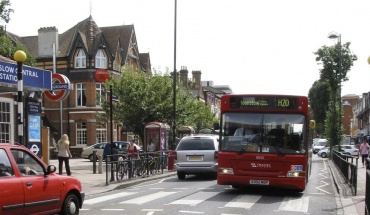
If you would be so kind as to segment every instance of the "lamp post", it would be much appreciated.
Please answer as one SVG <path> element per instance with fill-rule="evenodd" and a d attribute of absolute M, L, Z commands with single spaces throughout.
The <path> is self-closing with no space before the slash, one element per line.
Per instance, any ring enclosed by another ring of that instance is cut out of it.
<path fill-rule="evenodd" d="M 338 65 L 338 76 L 339 80 L 338 93 L 338 104 L 339 108 L 338 113 L 338 138 L 339 144 L 338 142 L 339 152 L 341 149 L 340 145 L 341 137 L 342 117 L 342 110 L 341 91 L 342 73 L 341 56 L 341 34 L 339 34 L 335 32 L 331 32 L 328 36 L 329 39 L 338 39 L 339 48 Z"/>
<path fill-rule="evenodd" d="M 177 0 L 175 0 L 175 6 L 174 11 L 175 9 L 174 16 L 174 65 L 173 84 L 173 126 L 173 140 L 172 145 L 175 145 L 176 143 L 176 104 L 176 83 L 177 79 L 176 62 L 176 38 L 177 24 L 176 26 L 177 20 Z"/>
<path fill-rule="evenodd" d="M 18 112 L 17 116 L 18 126 L 18 142 L 22 145 L 24 145 L 23 136 L 24 138 L 23 123 L 23 72 L 22 74 L 23 68 L 23 64 L 27 57 L 24 51 L 20 50 L 19 50 L 14 53 L 14 59 L 17 63 L 17 78 L 18 86 L 17 84 L 18 91 L 17 100 Z"/>

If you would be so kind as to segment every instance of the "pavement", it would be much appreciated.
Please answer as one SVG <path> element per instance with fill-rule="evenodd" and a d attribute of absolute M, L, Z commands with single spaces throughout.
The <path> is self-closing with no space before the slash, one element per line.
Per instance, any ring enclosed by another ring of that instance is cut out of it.
<path fill-rule="evenodd" d="M 113 190 L 120 189 L 144 182 L 157 179 L 164 178 L 176 175 L 176 171 L 172 170 L 164 169 L 162 173 L 153 174 L 147 177 L 136 177 L 130 179 L 126 178 L 121 181 L 117 181 L 114 173 L 114 182 L 112 179 L 110 171 L 106 172 L 105 164 L 103 161 L 101 169 L 99 166 L 99 162 L 96 163 L 95 174 L 94 171 L 93 163 L 85 159 L 70 159 L 70 163 L 72 175 L 80 180 L 86 196 L 90 196 L 106 192 Z M 353 190 L 332 160 L 327 159 L 327 163 L 329 167 L 334 183 L 338 193 L 336 193 L 337 209 L 337 214 L 348 215 L 361 215 L 365 214 L 365 203 L 366 181 L 366 167 L 363 167 L 359 158 L 358 164 L 359 163 L 357 170 L 357 185 L 356 194 L 355 196 Z M 49 163 L 58 167 L 58 160 L 50 160 Z M 63 169 L 64 173 L 65 175 L 65 169 Z"/>
<path fill-rule="evenodd" d="M 162 174 L 161 172 L 154 174 L 147 177 L 137 177 L 129 179 L 125 177 L 122 181 L 117 181 L 115 173 L 113 175 L 114 182 L 112 179 L 110 170 L 106 171 L 105 161 L 101 163 L 102 167 L 100 168 L 99 167 L 99 162 L 96 162 L 95 174 L 93 163 L 86 159 L 70 159 L 70 165 L 72 176 L 78 178 L 82 184 L 82 188 L 86 196 L 90 196 L 106 192 L 117 189 L 120 189 L 144 182 L 157 179 L 164 178 L 176 175 L 176 172 L 172 170 L 164 169 Z M 49 160 L 49 165 L 54 165 L 58 168 L 58 159 L 54 160 Z M 66 174 L 64 164 L 63 166 L 63 174 Z M 107 167 L 110 168 L 110 165 Z M 99 168 L 101 171 L 100 173 Z"/>
<path fill-rule="evenodd" d="M 362 158 L 358 159 L 357 176 L 357 183 L 356 196 L 355 193 L 355 189 L 347 182 L 342 174 L 338 168 L 332 160 L 327 159 L 327 162 L 332 175 L 333 181 L 338 192 L 336 195 L 337 203 L 337 210 L 338 208 L 337 214 L 350 215 L 365 215 L 365 205 L 366 183 L 366 166 L 362 166 L 361 159 Z M 356 161 L 354 158 L 354 164 Z"/>

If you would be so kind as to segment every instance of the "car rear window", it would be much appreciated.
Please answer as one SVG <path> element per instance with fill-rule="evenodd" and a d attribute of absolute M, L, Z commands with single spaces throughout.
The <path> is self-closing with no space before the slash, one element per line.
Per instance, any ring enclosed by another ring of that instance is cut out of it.
<path fill-rule="evenodd" d="M 185 139 L 180 142 L 178 147 L 177 150 L 215 150 L 215 148 L 214 143 L 212 139 Z"/>

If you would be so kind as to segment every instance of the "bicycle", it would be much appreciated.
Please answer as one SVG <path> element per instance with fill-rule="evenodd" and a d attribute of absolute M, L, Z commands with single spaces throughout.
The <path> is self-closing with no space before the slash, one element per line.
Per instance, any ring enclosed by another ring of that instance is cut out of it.
<path fill-rule="evenodd" d="M 117 180 L 121 180 L 126 176 L 127 178 L 128 174 L 128 168 L 129 170 L 128 165 L 126 158 L 125 160 L 121 155 L 118 159 L 116 172 L 116 176 Z"/>

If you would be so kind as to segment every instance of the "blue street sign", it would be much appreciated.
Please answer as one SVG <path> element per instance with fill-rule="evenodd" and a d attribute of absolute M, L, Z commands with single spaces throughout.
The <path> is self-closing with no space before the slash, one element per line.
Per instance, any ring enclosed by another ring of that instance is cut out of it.
<path fill-rule="evenodd" d="M 33 90 L 52 90 L 52 72 L 47 70 L 44 70 L 27 66 L 23 66 L 23 85 L 25 89 L 31 89 L 36 88 Z M 14 85 L 14 87 L 17 87 L 17 65 L 0 61 L 0 83 L 9 84 Z"/>

